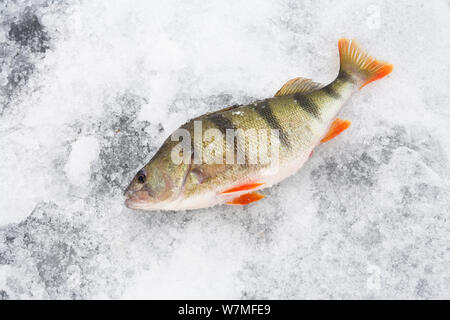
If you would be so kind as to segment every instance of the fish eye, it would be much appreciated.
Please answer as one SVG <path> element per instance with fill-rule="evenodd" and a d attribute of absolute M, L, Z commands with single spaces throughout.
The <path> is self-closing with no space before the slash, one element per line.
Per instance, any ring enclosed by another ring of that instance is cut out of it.
<path fill-rule="evenodd" d="M 146 180 L 146 174 L 142 171 L 138 173 L 137 177 L 137 181 L 140 183 L 144 183 Z"/>

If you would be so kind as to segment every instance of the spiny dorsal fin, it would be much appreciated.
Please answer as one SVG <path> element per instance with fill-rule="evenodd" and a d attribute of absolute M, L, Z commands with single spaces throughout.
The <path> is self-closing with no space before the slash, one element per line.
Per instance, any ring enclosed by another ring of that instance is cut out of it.
<path fill-rule="evenodd" d="M 303 78 L 299 77 L 297 77 L 286 82 L 283 86 L 275 95 L 276 96 L 281 96 L 298 93 L 308 93 L 315 90 L 322 88 L 323 86 L 322 84 L 314 82 L 310 79 Z"/>

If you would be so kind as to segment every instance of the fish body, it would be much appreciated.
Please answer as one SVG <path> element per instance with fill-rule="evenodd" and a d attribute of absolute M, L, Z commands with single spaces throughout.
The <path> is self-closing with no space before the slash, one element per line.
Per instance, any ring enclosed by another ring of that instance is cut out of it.
<path fill-rule="evenodd" d="M 347 128 L 351 122 L 338 119 L 337 115 L 350 96 L 363 86 L 391 72 L 393 66 L 370 58 L 354 41 L 350 42 L 346 39 L 340 39 L 339 46 L 341 67 L 337 78 L 331 83 L 325 86 L 303 78 L 296 78 L 289 81 L 272 97 L 246 105 L 230 107 L 192 119 L 179 128 L 191 136 L 189 155 L 183 150 L 183 156 L 189 160 L 182 163 L 173 163 L 173 151 L 180 143 L 169 137 L 152 159 L 133 179 L 126 191 L 127 198 L 126 203 L 129 208 L 148 210 L 182 210 L 203 208 L 225 203 L 230 204 L 247 204 L 264 198 L 257 190 L 270 187 L 298 171 L 308 159 L 315 147 L 321 143 L 329 140 Z M 252 162 L 248 159 L 260 159 L 260 143 L 265 136 L 265 151 L 277 147 L 276 160 Z M 246 155 L 245 162 L 238 161 L 238 153 Z M 231 132 L 238 132 L 233 137 L 226 136 Z M 210 132 L 217 133 L 214 137 L 207 137 Z M 271 140 L 275 131 L 277 139 Z M 194 139 L 199 135 L 205 139 Z M 239 144 L 236 138 L 242 138 Z M 200 161 L 196 157 L 200 153 Z"/>

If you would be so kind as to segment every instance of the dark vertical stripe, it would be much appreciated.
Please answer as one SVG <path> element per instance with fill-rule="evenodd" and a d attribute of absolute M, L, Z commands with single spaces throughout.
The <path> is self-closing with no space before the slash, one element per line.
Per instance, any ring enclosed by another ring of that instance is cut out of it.
<path fill-rule="evenodd" d="M 238 148 L 238 143 L 236 131 L 237 129 L 234 125 L 232 121 L 224 116 L 222 113 L 216 113 L 218 114 L 214 114 L 207 118 L 209 120 L 214 123 L 214 124 L 222 133 L 224 138 L 225 144 L 224 157 L 226 154 L 226 148 L 228 148 L 226 136 L 226 130 L 229 129 L 234 131 L 235 135 L 233 141 L 234 157 L 235 157 L 234 161 L 237 162 L 237 157 L 236 159 Z M 226 110 L 232 109 L 230 108 L 232 107 L 225 109 Z"/>
<path fill-rule="evenodd" d="M 209 117 L 209 120 L 213 122 L 216 127 L 221 131 L 223 135 L 226 135 L 226 129 L 230 129 L 234 130 L 236 129 L 234 125 L 231 120 L 227 118 L 222 114 L 217 114 Z"/>
<path fill-rule="evenodd" d="M 191 163 L 195 162 L 194 161 L 195 150 L 194 137 L 193 121 L 197 120 L 195 119 L 193 119 L 193 120 L 186 123 L 179 128 L 187 130 L 192 133 L 191 136 L 190 142 L 191 154 Z"/>
<path fill-rule="evenodd" d="M 269 125 L 272 129 L 280 130 L 279 131 L 279 136 L 281 141 L 286 147 L 290 148 L 290 143 L 288 137 L 286 133 L 279 122 L 274 115 L 270 106 L 268 102 L 267 101 L 263 101 L 263 102 L 256 106 L 255 110 Z"/>
<path fill-rule="evenodd" d="M 332 83 L 321 89 L 325 92 L 325 93 L 332 97 L 332 98 L 339 99 L 341 96 L 338 91 L 336 91 L 333 85 L 333 83 Z"/>
<path fill-rule="evenodd" d="M 356 82 L 351 75 L 344 71 L 340 71 L 336 80 L 339 80 L 343 82 L 347 82 L 356 83 Z"/>
<path fill-rule="evenodd" d="M 316 117 L 319 117 L 319 106 L 311 99 L 306 96 L 302 94 L 298 93 L 294 95 L 294 98 L 297 103 L 302 109 Z"/>

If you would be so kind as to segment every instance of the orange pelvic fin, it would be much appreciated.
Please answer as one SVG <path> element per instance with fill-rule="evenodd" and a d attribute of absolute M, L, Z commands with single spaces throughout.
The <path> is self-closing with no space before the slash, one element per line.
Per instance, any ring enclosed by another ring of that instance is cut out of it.
<path fill-rule="evenodd" d="M 257 192 L 252 192 L 250 193 L 244 194 L 228 202 L 226 202 L 226 204 L 233 205 L 246 205 L 260 200 L 264 198 L 265 196 Z"/>
<path fill-rule="evenodd" d="M 327 142 L 328 141 L 334 138 L 349 127 L 351 123 L 349 120 L 343 120 L 339 118 L 336 118 L 331 125 L 328 132 L 327 133 L 321 141 L 321 143 Z"/>
<path fill-rule="evenodd" d="M 264 184 L 265 183 L 249 183 L 251 184 L 246 184 L 231 188 L 222 192 L 222 194 L 228 194 L 241 191 L 251 190 L 256 188 Z"/>

